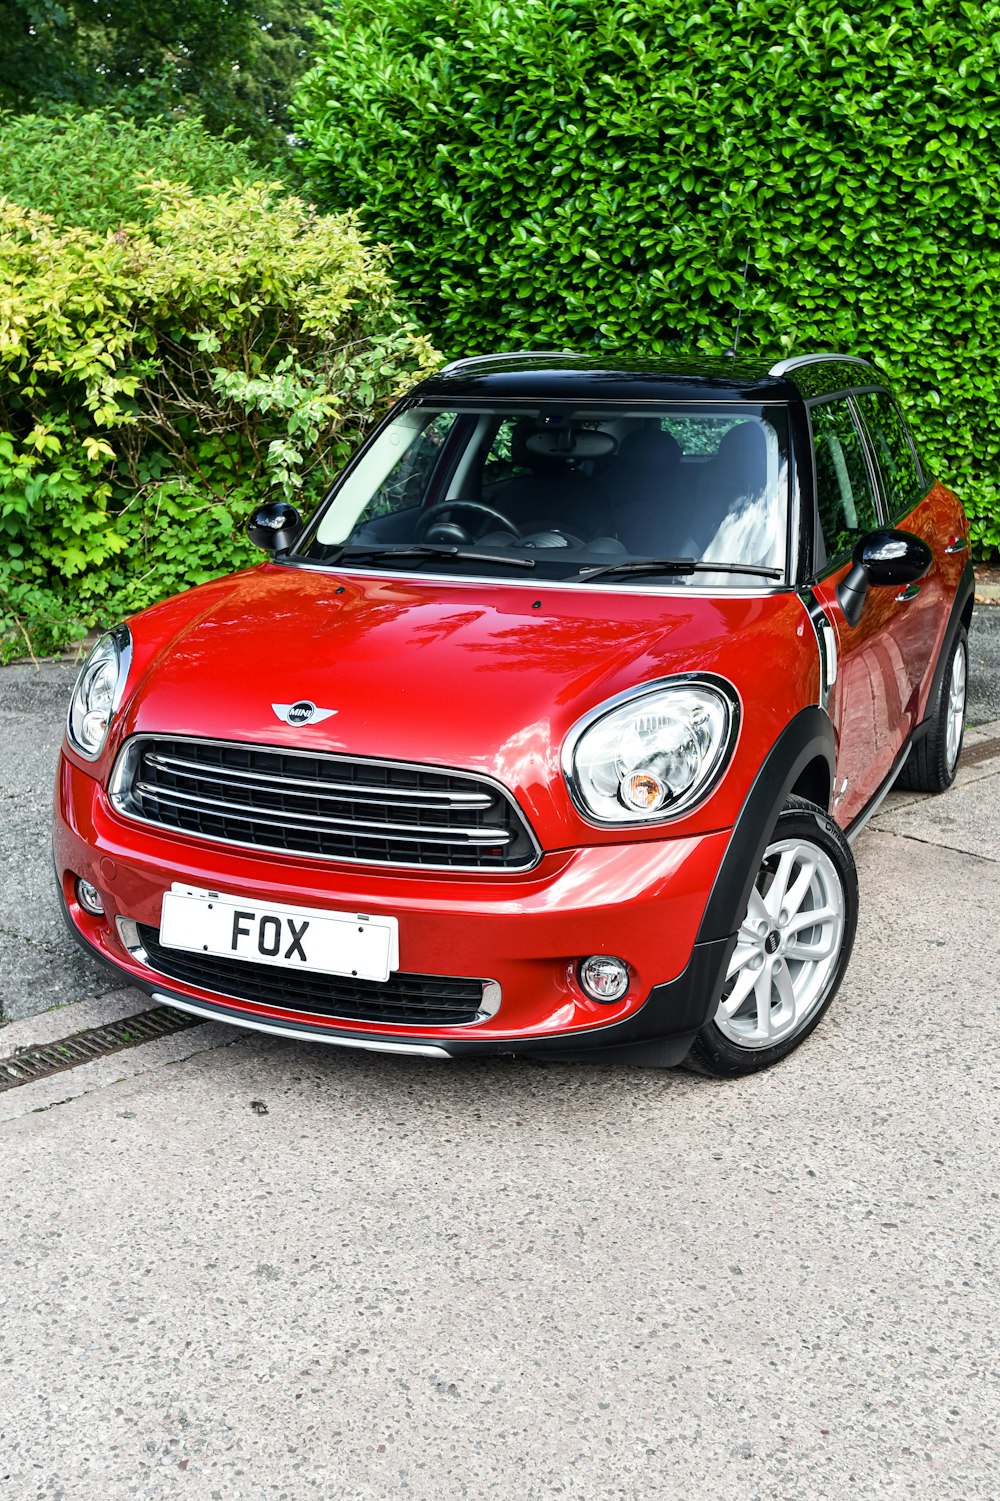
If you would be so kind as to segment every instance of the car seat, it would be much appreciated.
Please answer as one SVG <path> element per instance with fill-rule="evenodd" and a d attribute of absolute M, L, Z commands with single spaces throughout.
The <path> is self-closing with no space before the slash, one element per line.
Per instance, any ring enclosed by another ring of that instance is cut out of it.
<path fill-rule="evenodd" d="M 689 519 L 679 509 L 678 481 L 682 457 L 681 447 L 673 436 L 661 430 L 657 420 L 631 432 L 623 439 L 616 462 L 607 480 L 614 485 L 617 536 L 632 554 L 642 556 L 675 555 L 687 538 L 690 530 Z"/>
<path fill-rule="evenodd" d="M 716 455 L 701 467 L 697 488 L 697 503 L 692 516 L 692 536 L 700 556 L 704 556 L 722 527 L 764 496 L 767 489 L 768 462 L 766 438 L 761 425 L 753 420 L 737 424 L 723 435 Z"/>
<path fill-rule="evenodd" d="M 601 483 L 581 471 L 580 463 L 612 454 L 618 445 L 612 435 L 569 424 L 560 428 L 529 417 L 516 422 L 511 437 L 512 461 L 526 472 L 516 475 L 494 494 L 491 502 L 527 534 L 553 530 L 565 531 L 585 539 L 613 531 L 613 513 L 608 495 Z"/>

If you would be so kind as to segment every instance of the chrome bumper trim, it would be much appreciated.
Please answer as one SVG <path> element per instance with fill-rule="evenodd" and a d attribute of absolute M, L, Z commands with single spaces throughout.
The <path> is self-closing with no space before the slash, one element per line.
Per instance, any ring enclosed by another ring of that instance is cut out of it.
<path fill-rule="evenodd" d="M 187 1012 L 210 1021 L 221 1022 L 299 1041 L 316 1041 L 331 1045 L 358 1049 L 366 1051 L 450 1059 L 451 1055 L 443 1048 L 426 1044 L 412 1044 L 349 1038 L 343 1034 L 327 1035 L 319 1029 L 303 1030 L 249 1019 L 244 1016 L 224 1015 L 171 994 L 153 991 L 153 999 L 159 1003 Z"/>

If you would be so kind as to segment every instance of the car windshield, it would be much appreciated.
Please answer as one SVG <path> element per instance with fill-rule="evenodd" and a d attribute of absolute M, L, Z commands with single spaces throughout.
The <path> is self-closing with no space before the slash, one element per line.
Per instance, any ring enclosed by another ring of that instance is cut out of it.
<path fill-rule="evenodd" d="M 726 588 L 771 587 L 785 576 L 788 523 L 789 467 L 786 411 L 779 405 L 677 404 L 631 410 L 618 406 L 570 408 L 554 404 L 534 407 L 458 409 L 416 404 L 400 410 L 346 471 L 305 533 L 294 555 L 321 563 L 512 578 L 529 568 L 538 580 L 584 580 L 598 588 L 632 579 L 646 587 L 678 582 Z"/>

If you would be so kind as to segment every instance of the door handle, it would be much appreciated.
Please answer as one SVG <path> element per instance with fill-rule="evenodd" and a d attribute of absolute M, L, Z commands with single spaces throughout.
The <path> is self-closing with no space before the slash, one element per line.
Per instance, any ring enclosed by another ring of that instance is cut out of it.
<path fill-rule="evenodd" d="M 907 603 L 916 598 L 920 591 L 920 585 L 917 583 L 910 583 L 899 593 L 895 597 L 896 603 Z"/>
<path fill-rule="evenodd" d="M 962 536 L 956 536 L 952 541 L 944 550 L 946 554 L 956 554 L 966 549 L 968 545 L 967 539 Z"/>

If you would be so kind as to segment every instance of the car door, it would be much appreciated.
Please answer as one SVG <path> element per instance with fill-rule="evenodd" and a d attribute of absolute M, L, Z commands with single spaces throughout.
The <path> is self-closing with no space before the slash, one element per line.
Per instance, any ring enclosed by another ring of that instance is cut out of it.
<path fill-rule="evenodd" d="M 917 722 L 922 705 L 922 691 L 936 659 L 937 649 L 962 564 L 944 552 L 942 532 L 940 510 L 921 474 L 913 444 L 893 398 L 886 390 L 859 392 L 855 399 L 877 470 L 884 508 L 888 521 L 925 539 L 935 558 L 925 578 L 895 593 L 896 608 L 888 615 L 887 626 L 905 700 L 909 729 Z"/>
<path fill-rule="evenodd" d="M 858 815 L 888 775 L 905 742 L 909 730 L 904 675 L 893 627 L 897 590 L 871 588 L 856 626 L 849 625 L 837 600 L 837 587 L 851 567 L 851 553 L 858 539 L 882 524 L 870 458 L 851 398 L 843 395 L 808 403 L 815 467 L 816 497 L 815 533 L 817 582 L 814 591 L 836 635 L 839 668 L 827 702 L 837 740 L 837 766 L 832 811 L 839 824 L 846 827 Z"/>

